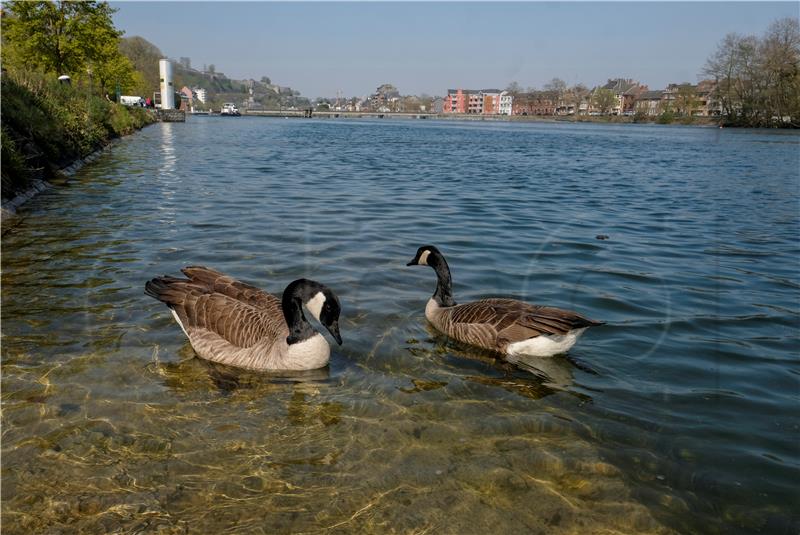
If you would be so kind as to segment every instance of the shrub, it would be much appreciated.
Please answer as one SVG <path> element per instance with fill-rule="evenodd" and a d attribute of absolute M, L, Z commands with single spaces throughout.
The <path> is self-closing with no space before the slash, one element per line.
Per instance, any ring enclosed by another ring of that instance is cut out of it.
<path fill-rule="evenodd" d="M 659 124 L 671 124 L 674 120 L 674 113 L 670 110 L 664 110 L 658 117 L 656 121 Z"/>
<path fill-rule="evenodd" d="M 86 88 L 58 83 L 55 79 L 35 72 L 14 73 L 8 72 L 2 78 L 2 107 L 0 111 L 2 123 L 2 171 L 4 195 L 23 189 L 31 177 L 33 168 L 42 168 L 49 170 L 60 167 L 77 158 L 86 156 L 106 143 L 112 138 L 131 133 L 156 119 L 143 109 L 133 110 L 90 93 Z"/>
<path fill-rule="evenodd" d="M 3 124 L 0 139 L 2 146 L 2 153 L 0 156 L 2 163 L 0 170 L 2 177 L 2 188 L 4 192 L 8 191 L 16 193 L 20 185 L 27 184 L 30 179 L 32 174 L 24 156 L 19 151 L 16 143 L 8 129 Z"/>

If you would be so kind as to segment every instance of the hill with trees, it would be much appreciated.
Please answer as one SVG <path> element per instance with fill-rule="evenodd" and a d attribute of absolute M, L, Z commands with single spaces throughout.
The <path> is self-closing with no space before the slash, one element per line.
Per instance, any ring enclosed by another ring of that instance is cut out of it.
<path fill-rule="evenodd" d="M 204 88 L 207 93 L 207 107 L 219 108 L 223 102 L 233 102 L 245 107 L 254 108 L 277 109 L 283 107 L 308 105 L 308 100 L 300 96 L 299 92 L 272 83 L 268 77 L 263 76 L 258 80 L 237 80 L 228 78 L 224 73 L 218 71 L 214 64 L 204 65 L 200 70 L 192 66 L 191 58 L 181 57 L 177 61 L 172 59 L 175 87 Z M 121 39 L 120 50 L 142 75 L 142 85 L 137 87 L 135 94 L 147 96 L 158 90 L 159 82 L 158 61 L 165 57 L 158 47 L 140 36 L 133 36 Z"/>

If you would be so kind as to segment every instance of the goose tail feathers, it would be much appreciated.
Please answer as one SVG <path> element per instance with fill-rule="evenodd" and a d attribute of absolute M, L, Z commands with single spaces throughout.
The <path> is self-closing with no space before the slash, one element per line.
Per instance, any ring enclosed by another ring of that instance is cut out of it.
<path fill-rule="evenodd" d="M 145 294 L 154 298 L 159 301 L 163 302 L 171 308 L 182 305 L 189 290 L 201 288 L 195 288 L 189 280 L 169 276 L 155 277 L 145 284 Z"/>

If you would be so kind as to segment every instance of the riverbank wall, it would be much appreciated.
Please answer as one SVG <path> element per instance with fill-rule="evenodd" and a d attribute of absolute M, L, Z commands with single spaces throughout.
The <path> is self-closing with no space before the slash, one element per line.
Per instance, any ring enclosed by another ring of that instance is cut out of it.
<path fill-rule="evenodd" d="M 17 193 L 13 198 L 7 199 L 4 195 L 0 204 L 0 227 L 2 234 L 14 226 L 17 214 L 17 209 L 35 196 L 53 185 L 50 181 L 43 178 L 32 178 L 26 190 Z M 101 148 L 83 158 L 79 158 L 63 168 L 56 171 L 48 179 L 64 180 L 68 179 L 84 166 L 94 161 L 104 152 L 114 146 L 115 139 Z"/>
<path fill-rule="evenodd" d="M 0 198 L 2 205 L 2 222 L 4 226 L 16 212 L 19 206 L 47 187 L 52 178 L 70 175 L 86 163 L 94 160 L 100 150 L 117 138 L 134 132 L 158 120 L 152 111 L 140 108 L 129 108 L 109 101 L 84 88 L 60 84 L 56 81 L 33 75 L 27 78 L 4 74 L 2 81 L 2 107 L 0 111 L 2 122 L 2 191 Z"/>

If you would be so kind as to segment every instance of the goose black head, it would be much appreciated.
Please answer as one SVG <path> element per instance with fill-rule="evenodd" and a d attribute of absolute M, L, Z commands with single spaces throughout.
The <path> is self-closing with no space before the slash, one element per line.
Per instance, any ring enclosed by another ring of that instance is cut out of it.
<path fill-rule="evenodd" d="M 421 265 L 427 265 L 434 267 L 437 259 L 442 258 L 440 251 L 434 246 L 430 245 L 426 245 L 419 248 L 414 258 L 406 266 Z"/>
<path fill-rule="evenodd" d="M 427 265 L 435 270 L 437 277 L 437 286 L 433 298 L 440 306 L 450 307 L 456 304 L 452 296 L 452 282 L 449 267 L 444 257 L 436 247 L 431 245 L 426 245 L 419 248 L 413 260 L 407 264 L 408 266 L 419 265 Z"/>
<path fill-rule="evenodd" d="M 340 346 L 342 343 L 342 339 L 340 334 L 338 321 L 341 311 L 341 306 L 337 296 L 333 292 L 330 288 L 320 283 L 316 283 L 317 287 L 315 292 L 305 302 L 306 307 L 313 316 L 327 329 Z"/>
<path fill-rule="evenodd" d="M 338 298 L 331 289 L 324 285 L 315 281 L 306 279 L 300 279 L 290 284 L 287 288 L 293 298 L 297 299 L 306 306 L 307 310 L 329 331 L 339 345 L 343 343 L 340 333 L 338 321 L 341 311 L 341 306 Z"/>

